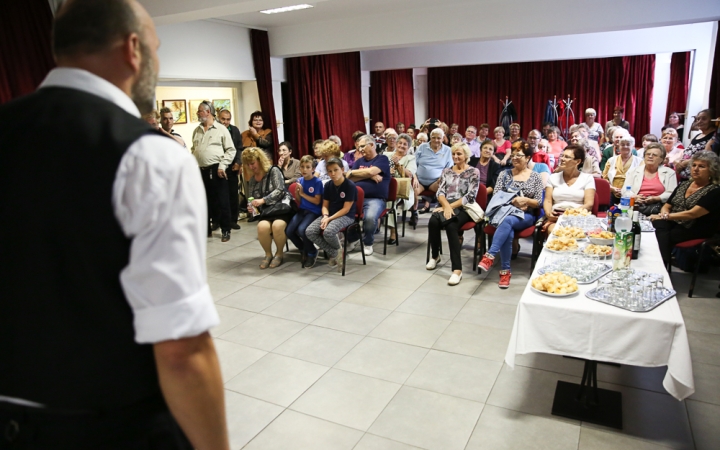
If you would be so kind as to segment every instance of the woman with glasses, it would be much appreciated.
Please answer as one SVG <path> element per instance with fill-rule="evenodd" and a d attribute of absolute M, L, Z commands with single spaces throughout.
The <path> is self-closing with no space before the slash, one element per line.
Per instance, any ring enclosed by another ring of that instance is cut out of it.
<path fill-rule="evenodd" d="M 627 172 L 625 184 L 631 186 L 632 192 L 635 196 L 635 209 L 645 216 L 659 213 L 662 204 L 666 202 L 677 185 L 677 179 L 674 171 L 662 165 L 666 155 L 665 147 L 657 142 L 647 145 L 643 156 L 644 164 Z"/>
<path fill-rule="evenodd" d="M 676 129 L 670 127 L 663 130 L 660 141 L 664 148 L 666 156 L 662 164 L 674 169 L 675 163 L 681 160 L 683 155 L 684 147 L 679 141 L 678 137 L 678 133 Z"/>
<path fill-rule="evenodd" d="M 592 175 L 581 171 L 581 167 L 587 159 L 585 150 L 581 145 L 571 144 L 563 150 L 558 167 L 558 171 L 550 176 L 549 183 L 545 190 L 545 196 L 543 206 L 547 220 L 543 230 L 551 232 L 560 215 L 567 209 L 574 208 L 584 208 L 590 212 L 593 208 L 596 189 L 594 179 Z"/>
<path fill-rule="evenodd" d="M 627 185 L 625 182 L 627 173 L 631 170 L 641 165 L 643 161 L 640 157 L 633 155 L 635 140 L 632 136 L 627 136 L 619 139 L 619 154 L 612 157 L 608 160 L 603 171 L 602 177 L 610 183 L 612 195 L 611 200 L 613 204 L 617 204 L 622 194 L 622 189 Z"/>

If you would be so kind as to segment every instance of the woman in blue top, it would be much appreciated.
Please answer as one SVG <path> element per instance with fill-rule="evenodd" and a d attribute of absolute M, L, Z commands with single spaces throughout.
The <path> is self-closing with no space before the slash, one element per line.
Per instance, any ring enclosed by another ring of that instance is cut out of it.
<path fill-rule="evenodd" d="M 314 243 L 307 237 L 306 232 L 309 225 L 321 215 L 321 207 L 323 192 L 323 184 L 321 180 L 313 175 L 314 158 L 308 154 L 301 158 L 299 166 L 301 177 L 296 180 L 295 199 L 300 208 L 286 228 L 286 234 L 296 247 L 301 250 L 301 261 L 303 267 L 313 267 L 317 253 Z"/>
<path fill-rule="evenodd" d="M 322 216 L 318 218 L 309 225 L 306 230 L 306 236 L 328 254 L 330 266 L 338 265 L 338 271 L 342 273 L 343 259 L 343 253 L 342 244 L 338 236 L 339 231 L 351 225 L 355 221 L 357 188 L 354 183 L 344 176 L 342 160 L 338 158 L 331 158 L 326 163 L 327 172 L 331 181 L 325 184 L 323 193 Z M 306 267 L 311 268 L 315 261 L 308 260 Z"/>

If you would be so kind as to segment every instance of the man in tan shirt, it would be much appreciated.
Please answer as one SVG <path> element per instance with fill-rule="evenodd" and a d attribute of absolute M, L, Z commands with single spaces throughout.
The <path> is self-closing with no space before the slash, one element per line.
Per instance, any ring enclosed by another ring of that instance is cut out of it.
<path fill-rule="evenodd" d="M 197 115 L 200 123 L 193 133 L 191 150 L 199 165 L 205 189 L 208 206 L 208 218 L 212 221 L 212 225 L 208 224 L 208 236 L 213 228 L 219 225 L 222 231 L 222 242 L 226 242 L 230 239 L 231 225 L 227 175 L 225 171 L 232 164 L 236 151 L 231 135 L 226 127 L 215 121 L 215 109 L 209 101 L 203 101 L 198 107 Z"/>

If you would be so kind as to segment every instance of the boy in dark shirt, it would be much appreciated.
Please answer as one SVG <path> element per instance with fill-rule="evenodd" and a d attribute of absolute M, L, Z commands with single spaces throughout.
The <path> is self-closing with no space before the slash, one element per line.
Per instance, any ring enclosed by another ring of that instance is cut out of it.
<path fill-rule="evenodd" d="M 323 184 L 321 180 L 313 175 L 313 157 L 305 154 L 300 161 L 300 171 L 303 176 L 296 181 L 295 200 L 299 206 L 299 210 L 293 217 L 286 230 L 286 235 L 301 252 L 302 267 L 310 268 L 314 266 L 317 254 L 314 244 L 306 235 L 306 231 L 309 225 L 321 215 L 321 206 L 323 195 Z"/>

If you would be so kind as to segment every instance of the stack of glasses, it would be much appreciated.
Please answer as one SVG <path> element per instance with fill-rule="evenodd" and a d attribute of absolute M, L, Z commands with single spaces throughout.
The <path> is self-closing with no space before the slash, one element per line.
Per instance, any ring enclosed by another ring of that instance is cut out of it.
<path fill-rule="evenodd" d="M 612 272 L 598 281 L 598 286 L 587 293 L 586 296 L 591 299 L 634 312 L 648 312 L 675 295 L 675 291 L 665 288 L 663 282 L 663 275 L 635 270 L 628 268 Z"/>

